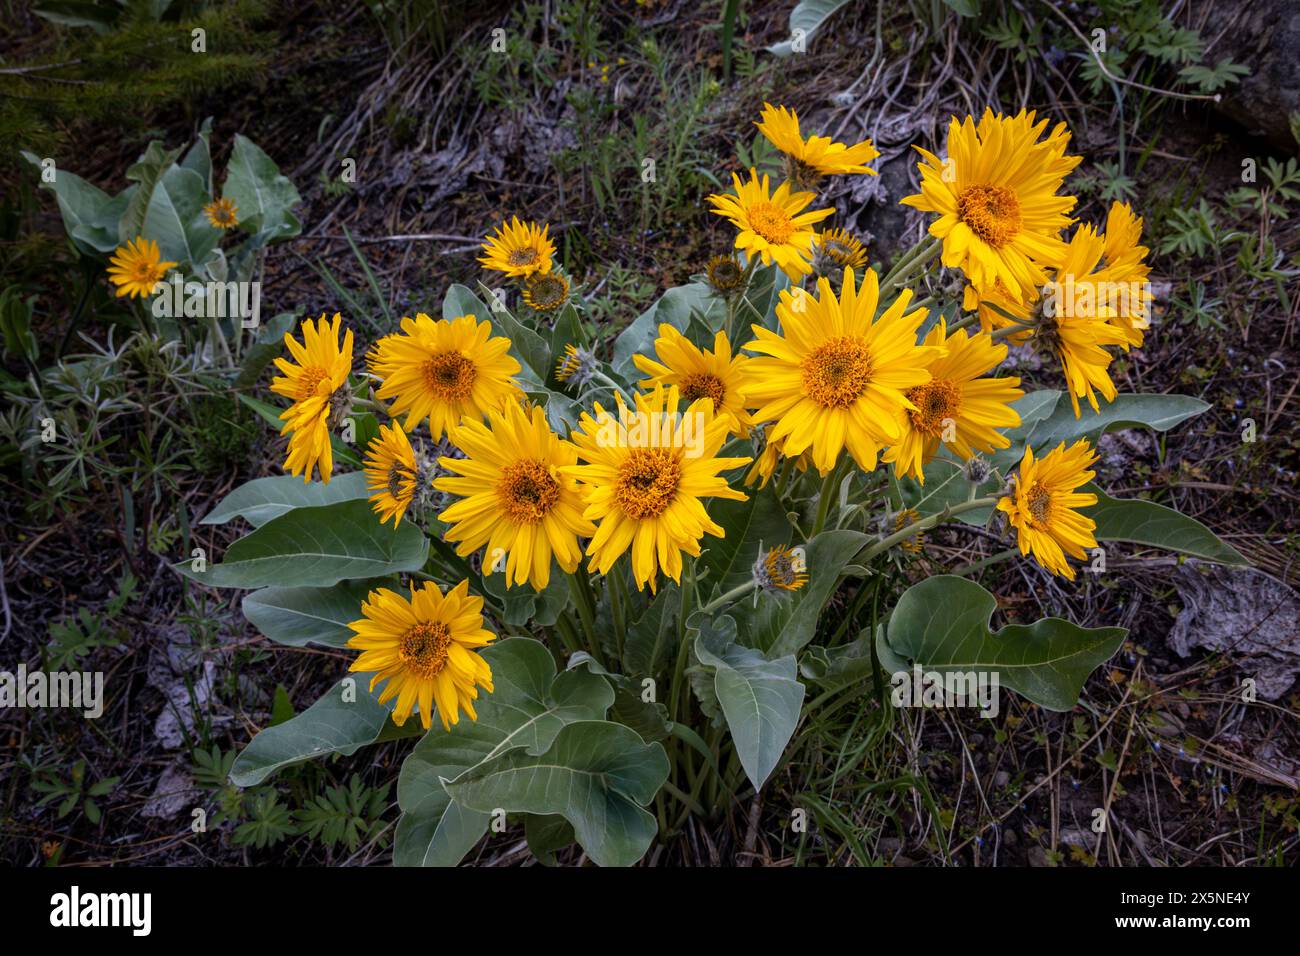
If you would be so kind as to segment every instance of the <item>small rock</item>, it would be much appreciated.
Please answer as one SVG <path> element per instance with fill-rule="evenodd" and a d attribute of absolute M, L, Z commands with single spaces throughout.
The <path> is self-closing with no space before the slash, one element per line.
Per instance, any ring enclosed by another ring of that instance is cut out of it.
<path fill-rule="evenodd" d="M 184 810 L 198 804 L 199 793 L 188 773 L 177 762 L 166 768 L 160 776 L 153 793 L 141 810 L 141 816 L 160 819 L 171 819 Z"/>

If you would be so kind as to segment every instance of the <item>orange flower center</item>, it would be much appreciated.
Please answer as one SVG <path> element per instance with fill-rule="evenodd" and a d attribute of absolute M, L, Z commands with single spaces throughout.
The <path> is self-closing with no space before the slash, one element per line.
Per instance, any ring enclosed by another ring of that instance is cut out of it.
<path fill-rule="evenodd" d="M 858 338 L 842 336 L 827 341 L 811 352 L 802 364 L 802 377 L 806 392 L 816 403 L 828 408 L 842 408 L 850 405 L 860 397 L 871 380 L 873 369 L 869 350 L 865 342 Z"/>
<path fill-rule="evenodd" d="M 1029 490 L 1026 496 L 1026 506 L 1033 520 L 1040 525 L 1048 525 L 1053 511 L 1052 493 L 1036 481 Z"/>
<path fill-rule="evenodd" d="M 561 487 L 544 462 L 537 459 L 525 459 L 505 467 L 498 485 L 498 492 L 505 514 L 518 523 L 533 523 L 544 517 L 554 506 L 560 497 Z"/>
<path fill-rule="evenodd" d="M 770 202 L 760 201 L 748 209 L 748 220 L 751 228 L 769 243 L 776 245 L 784 245 L 795 230 L 795 226 L 790 217 L 784 210 Z"/>
<path fill-rule="evenodd" d="M 930 437 L 938 437 L 943 434 L 946 422 L 955 422 L 961 403 L 961 392 L 952 381 L 945 380 L 934 380 L 925 385 L 910 389 L 907 393 L 908 398 L 917 409 L 909 412 L 914 428 Z"/>
<path fill-rule="evenodd" d="M 425 381 L 429 388 L 439 397 L 446 400 L 459 401 L 469 398 L 476 378 L 476 368 L 473 361 L 456 351 L 450 351 L 435 355 L 424 363 L 423 370 Z"/>
<path fill-rule="evenodd" d="M 444 622 L 433 621 L 419 623 L 405 632 L 400 639 L 398 652 L 400 660 L 405 667 L 422 679 L 434 678 L 445 666 L 452 639 L 450 626 Z"/>
<path fill-rule="evenodd" d="M 995 186 L 969 186 L 958 196 L 957 207 L 958 217 L 984 242 L 999 249 L 1014 238 L 1021 228 L 1020 205 L 1015 193 L 1006 188 Z"/>
<path fill-rule="evenodd" d="M 715 375 L 708 373 L 694 373 L 683 378 L 681 385 L 681 395 L 689 402 L 693 402 L 701 398 L 708 398 L 712 400 L 714 411 L 721 410 L 726 391 L 723 382 Z"/>
<path fill-rule="evenodd" d="M 681 478 L 681 467 L 677 456 L 665 448 L 634 448 L 620 466 L 615 484 L 615 498 L 625 514 L 635 520 L 658 517 L 672 504 Z"/>

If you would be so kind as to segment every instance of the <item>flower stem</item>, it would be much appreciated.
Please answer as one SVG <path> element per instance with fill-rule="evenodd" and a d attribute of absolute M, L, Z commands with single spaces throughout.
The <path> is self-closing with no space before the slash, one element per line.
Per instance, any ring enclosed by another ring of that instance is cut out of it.
<path fill-rule="evenodd" d="M 892 547 L 950 518 L 962 513 L 996 505 L 1000 498 L 993 496 L 975 499 L 945 508 L 944 510 L 921 519 L 865 548 L 857 555 L 852 563 L 863 564 Z"/>
<path fill-rule="evenodd" d="M 941 240 L 932 237 L 919 243 L 906 253 L 880 282 L 880 295 L 883 301 L 887 293 L 906 284 L 920 266 L 926 266 L 941 247 Z"/>
<path fill-rule="evenodd" d="M 817 515 L 812 529 L 809 538 L 815 537 L 824 527 L 829 513 L 830 503 L 837 493 L 844 460 L 848 457 L 845 453 L 836 463 L 824 479 L 819 496 Z"/>
<path fill-rule="evenodd" d="M 751 579 L 721 595 L 701 608 L 700 612 L 706 616 L 738 600 L 753 591 L 756 587 L 756 583 Z"/>

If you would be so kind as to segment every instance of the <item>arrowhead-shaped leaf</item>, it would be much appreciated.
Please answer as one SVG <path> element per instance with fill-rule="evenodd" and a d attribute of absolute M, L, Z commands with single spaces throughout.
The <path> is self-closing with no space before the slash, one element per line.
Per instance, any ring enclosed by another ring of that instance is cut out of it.
<path fill-rule="evenodd" d="M 730 639 L 734 632 L 734 624 L 726 617 L 701 626 L 695 644 L 696 656 L 704 667 L 714 669 L 714 688 L 744 770 L 756 789 L 761 787 L 777 765 L 797 725 L 805 690 L 796 677 L 796 661 L 792 654 L 771 661 L 756 650 L 741 645 Z"/>
<path fill-rule="evenodd" d="M 974 582 L 950 575 L 939 575 L 912 586 L 900 598 L 886 628 L 878 632 L 877 653 L 887 674 L 910 671 L 914 664 L 925 671 L 997 673 L 999 682 L 1050 710 L 1067 711 L 1073 708 L 1088 674 L 1117 651 L 1127 632 L 1124 628 L 1085 629 L 1059 618 L 1044 618 L 1029 626 L 1007 625 L 995 633 L 989 631 L 989 621 L 997 605 L 994 596 Z"/>
<path fill-rule="evenodd" d="M 328 485 L 318 481 L 304 482 L 299 476 L 283 475 L 253 479 L 230 492 L 200 523 L 208 525 L 224 524 L 241 516 L 255 527 L 260 527 L 272 519 L 296 508 L 319 506 L 367 497 L 365 473 L 358 471 L 335 476 Z"/>
<path fill-rule="evenodd" d="M 395 529 L 391 524 L 382 524 L 365 500 L 350 500 L 322 506 L 297 508 L 271 520 L 229 547 L 220 563 L 209 565 L 203 572 L 195 571 L 188 559 L 173 566 L 175 570 L 194 581 L 213 587 L 259 588 L 268 586 L 289 587 L 326 587 L 346 579 L 370 578 L 422 568 L 427 556 L 428 541 L 417 526 L 405 521 Z"/>
<path fill-rule="evenodd" d="M 265 636 L 281 644 L 296 646 L 312 643 L 333 647 L 344 647 L 353 633 L 347 625 L 361 617 L 361 604 L 372 589 L 383 587 L 405 593 L 394 577 L 341 582 L 331 587 L 268 587 L 245 595 L 241 604 L 245 617 Z"/>
<path fill-rule="evenodd" d="M 404 761 L 398 783 L 398 800 L 404 813 L 398 825 L 393 857 L 396 865 L 456 865 L 488 829 L 489 814 L 469 809 L 452 800 L 443 784 L 518 747 L 534 755 L 544 753 L 564 725 L 578 720 L 601 720 L 615 698 L 607 681 L 583 668 L 556 675 L 555 661 L 542 643 L 526 638 L 509 638 L 489 646 L 481 652 L 492 668 L 494 691 L 476 700 L 477 721 L 463 719 L 447 733 L 437 723 Z"/>
<path fill-rule="evenodd" d="M 513 749 L 492 760 L 480 764 L 445 785 L 455 802 L 487 814 L 497 807 L 513 812 L 563 816 L 572 826 L 579 845 L 601 866 L 631 866 L 643 856 L 658 830 L 654 816 L 644 809 L 668 777 L 669 763 L 661 744 L 646 744 L 633 730 L 620 724 L 596 719 L 566 724 L 543 753 L 532 753 L 526 748 Z"/>
<path fill-rule="evenodd" d="M 290 210 L 302 200 L 291 181 L 281 173 L 273 160 L 261 149 L 241 134 L 236 134 L 234 146 L 228 165 L 222 196 L 235 202 L 240 227 L 251 234 L 261 235 L 263 243 L 293 238 L 301 232 L 301 223 Z"/>
<path fill-rule="evenodd" d="M 1098 504 L 1085 510 L 1086 516 L 1098 523 L 1094 534 L 1098 541 L 1120 541 L 1153 546 L 1232 566 L 1248 566 L 1249 562 L 1236 549 L 1224 542 L 1197 520 L 1154 502 L 1138 499 L 1115 499 L 1090 484 L 1086 489 L 1098 495 Z"/>
<path fill-rule="evenodd" d="M 369 676 L 359 674 L 347 679 L 355 683 L 348 687 L 341 681 L 303 713 L 258 733 L 236 759 L 232 767 L 231 780 L 239 787 L 255 786 L 285 766 L 334 753 L 351 755 L 363 746 L 374 743 L 383 736 L 393 737 L 416 733 L 420 726 L 418 719 L 409 720 L 400 728 L 390 722 L 390 705 L 379 705 L 376 694 L 367 691 Z"/>

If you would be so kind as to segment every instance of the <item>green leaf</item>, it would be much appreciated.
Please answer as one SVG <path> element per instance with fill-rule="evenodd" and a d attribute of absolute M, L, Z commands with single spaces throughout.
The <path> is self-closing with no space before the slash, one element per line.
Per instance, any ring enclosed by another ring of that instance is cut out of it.
<path fill-rule="evenodd" d="M 174 163 L 181 149 L 165 150 L 159 141 L 151 141 L 142 156 L 126 171 L 126 178 L 137 184 L 137 188 L 132 195 L 118 224 L 118 238 L 120 243 L 124 244 L 140 236 L 151 238 L 145 231 L 146 214 L 154 191 L 166 172 Z"/>
<path fill-rule="evenodd" d="M 671 645 L 668 633 L 673 627 L 681 600 L 680 592 L 676 585 L 663 586 L 644 612 L 630 619 L 623 654 L 623 668 L 629 674 L 643 677 L 655 675 L 665 648 Z M 617 567 L 610 574 L 623 573 Z"/>
<path fill-rule="evenodd" d="M 794 654 L 768 661 L 760 652 L 734 642 L 735 622 L 725 617 L 714 622 L 702 624 L 695 642 L 695 652 L 701 664 L 714 670 L 714 688 L 746 775 L 756 788 L 761 788 L 776 766 L 798 723 L 805 687 L 797 680 Z"/>
<path fill-rule="evenodd" d="M 1117 499 L 1111 497 L 1091 483 L 1083 489 L 1098 494 L 1098 505 L 1083 510 L 1083 514 L 1096 522 L 1095 536 L 1098 541 L 1120 541 L 1152 546 L 1231 566 L 1249 566 L 1248 560 L 1234 548 L 1220 539 L 1199 521 L 1157 503 L 1139 499 Z"/>
<path fill-rule="evenodd" d="M 314 586 L 327 587 L 345 579 L 370 578 L 398 572 L 420 570 L 427 557 L 428 541 L 418 527 L 407 521 L 394 529 L 391 524 L 381 524 L 366 501 L 356 500 L 315 507 L 297 508 L 273 519 L 229 547 L 222 562 L 210 565 L 202 572 L 193 570 L 189 559 L 172 566 L 185 577 L 211 587 L 237 587 L 242 588 Z"/>
<path fill-rule="evenodd" d="M 504 623 L 516 626 L 523 626 L 531 623 L 547 627 L 554 626 L 560 614 L 569 604 L 570 593 L 567 576 L 557 567 L 552 567 L 548 586 L 540 592 L 535 591 L 531 584 L 507 586 L 504 568 L 483 576 L 484 590 L 499 599 L 497 603 L 504 608 Z M 492 564 L 486 556 L 483 564 L 485 569 Z"/>
<path fill-rule="evenodd" d="M 526 814 L 525 819 L 525 837 L 530 850 L 540 863 L 548 867 L 557 865 L 556 852 L 570 846 L 577 840 L 572 826 L 564 817 L 557 815 L 548 815 Z"/>
<path fill-rule="evenodd" d="M 205 191 L 210 197 L 213 193 L 213 174 L 210 139 L 212 122 L 212 117 L 208 117 L 202 125 L 195 141 L 180 161 L 179 166 L 191 170 L 200 175 Z"/>
<path fill-rule="evenodd" d="M 794 40 L 801 37 L 804 45 L 800 53 L 808 50 L 813 36 L 833 14 L 848 4 L 849 0 L 800 0 L 791 11 L 789 22 L 791 39 L 769 46 L 766 50 L 779 57 L 787 57 L 794 51 Z"/>
<path fill-rule="evenodd" d="M 353 633 L 347 625 L 361 617 L 361 604 L 372 590 L 379 587 L 387 587 L 400 593 L 406 593 L 394 577 L 341 582 L 331 587 L 268 587 L 245 595 L 242 602 L 242 611 L 247 620 L 269 639 L 288 646 L 301 646 L 310 643 L 339 648 L 345 647 Z"/>
<path fill-rule="evenodd" d="M 827 648 L 820 645 L 809 646 L 800 661 L 799 667 L 801 676 L 828 689 L 842 689 L 870 677 L 872 673 L 872 636 L 870 628 L 865 628 L 852 643 Z"/>
<path fill-rule="evenodd" d="M 367 691 L 369 675 L 358 674 L 341 681 L 304 712 L 284 722 L 266 728 L 256 735 L 235 760 L 231 772 L 231 782 L 240 787 L 253 787 L 286 766 L 333 753 L 351 755 L 362 747 L 375 742 L 390 724 L 395 732 L 400 729 L 390 723 L 390 707 L 377 703 L 378 687 L 374 694 Z M 420 726 L 417 718 L 412 729 Z"/>
<path fill-rule="evenodd" d="M 1163 432 L 1209 408 L 1209 404 L 1188 395 L 1120 393 L 1112 403 L 1102 402 L 1098 414 L 1084 403 L 1079 419 L 1075 417 L 1068 395 L 1062 394 L 1051 414 L 1033 424 L 1031 428 L 1012 429 L 1005 433 L 1011 440 L 1011 446 L 993 456 L 991 460 L 1002 468 L 1015 467 L 1023 456 L 1026 442 L 1033 447 L 1036 455 L 1044 454 L 1063 442 L 1068 446 L 1083 436 L 1094 442 L 1102 433 L 1138 427 L 1144 427 Z"/>
<path fill-rule="evenodd" d="M 312 507 L 365 498 L 369 495 L 364 472 L 352 472 L 335 476 L 329 484 L 316 481 L 304 482 L 300 476 L 284 475 L 255 479 L 245 483 L 228 494 L 200 523 L 208 525 L 225 524 L 241 516 L 256 528 L 296 508 Z"/>
<path fill-rule="evenodd" d="M 994 596 L 974 582 L 950 575 L 939 575 L 912 586 L 900 598 L 885 629 L 878 631 L 877 652 L 887 673 L 909 672 L 914 664 L 924 671 L 997 673 L 1000 685 L 1012 688 L 1034 702 L 1057 712 L 1074 708 L 1087 675 L 1116 652 L 1128 631 L 1123 628 L 1084 629 L 1059 618 L 1043 618 L 1030 625 L 1006 625 L 995 633 L 989 631 L 989 621 L 997 605 Z"/>
<path fill-rule="evenodd" d="M 287 691 L 282 684 L 277 684 L 274 695 L 270 723 L 267 725 L 272 727 L 286 722 L 294 716 L 295 712 L 292 702 Z"/>
<path fill-rule="evenodd" d="M 486 814 L 499 807 L 507 811 L 562 816 L 573 826 L 578 843 L 601 866 L 632 866 L 646 853 L 657 832 L 656 819 L 644 809 L 667 778 L 670 767 L 662 745 L 646 743 L 631 729 L 608 721 L 590 720 L 573 722 L 561 728 L 546 751 L 538 753 L 519 747 L 475 767 L 445 785 L 454 801 Z"/>
<path fill-rule="evenodd" d="M 212 251 L 218 245 L 220 234 L 205 218 L 201 209 L 209 199 L 200 173 L 175 165 L 168 167 L 151 193 L 144 214 L 142 235 L 158 243 L 162 259 L 176 262 L 192 273 L 203 267 Z"/>
<path fill-rule="evenodd" d="M 715 498 L 709 504 L 709 516 L 726 531 L 723 538 L 710 538 L 697 563 L 697 570 L 708 569 L 707 586 L 724 592 L 735 587 L 749 577 L 761 550 L 787 545 L 791 537 L 792 529 L 784 506 L 776 495 L 774 485 L 770 483 L 767 487 L 751 494 L 746 501 Z"/>
<path fill-rule="evenodd" d="M 510 638 L 486 647 L 481 653 L 491 666 L 494 690 L 476 700 L 477 721 L 463 719 L 448 732 L 437 721 L 403 763 L 399 778 L 398 797 L 403 814 L 398 824 L 393 856 L 396 865 L 455 866 L 487 831 L 489 813 L 472 810 L 452 800 L 442 780 L 452 780 L 518 747 L 537 755 L 545 752 L 565 723 L 603 718 L 615 696 L 607 681 L 584 668 L 556 674 L 555 661 L 542 643 L 528 638 Z"/>
<path fill-rule="evenodd" d="M 56 168 L 54 182 L 45 182 L 43 178 L 38 179 L 40 187 L 54 193 L 66 231 L 83 253 L 91 255 L 113 251 L 118 245 L 118 223 L 125 211 L 133 193 L 129 190 L 117 197 L 111 197 L 84 179 L 68 171 Z M 28 151 L 23 151 L 22 156 L 35 167 L 39 178 L 41 171 L 41 158 Z"/>
<path fill-rule="evenodd" d="M 236 134 L 233 151 L 228 164 L 222 196 L 235 202 L 240 228 L 259 237 L 262 243 L 280 241 L 297 236 L 301 231 L 301 224 L 291 211 L 302 199 L 290 180 L 280 173 L 278 166 L 265 152 L 241 134 Z"/>
<path fill-rule="evenodd" d="M 272 361 L 284 353 L 284 335 L 294 329 L 298 321 L 298 316 L 294 313 L 280 313 L 263 323 L 257 332 L 255 341 L 248 347 L 243 359 L 239 376 L 234 380 L 233 387 L 237 390 L 249 388 L 255 384 Z"/>
<path fill-rule="evenodd" d="M 869 540 L 866 535 L 850 530 L 835 530 L 820 533 L 805 548 L 808 581 L 803 587 L 787 595 L 759 597 L 757 610 L 747 600 L 734 605 L 731 611 L 739 624 L 744 643 L 758 648 L 771 658 L 797 653 L 814 638 L 818 620 L 827 602 L 838 588 L 839 576 L 844 568 Z"/>
<path fill-rule="evenodd" d="M 631 358 L 636 354 L 652 355 L 661 323 L 669 323 L 684 335 L 689 327 L 692 311 L 696 311 L 705 316 L 711 328 L 717 328 L 722 320 L 724 307 L 716 297 L 712 296 L 709 287 L 701 282 L 670 288 L 618 336 L 614 341 L 612 366 L 614 371 L 628 381 L 639 381 L 642 376 Z"/>

